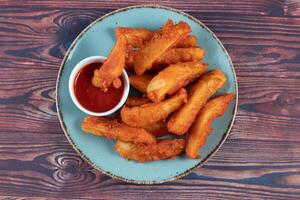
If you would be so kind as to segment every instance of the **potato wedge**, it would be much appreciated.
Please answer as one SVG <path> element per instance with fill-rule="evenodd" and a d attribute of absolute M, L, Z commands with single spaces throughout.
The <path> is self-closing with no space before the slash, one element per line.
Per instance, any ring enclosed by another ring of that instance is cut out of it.
<path fill-rule="evenodd" d="M 167 50 L 159 59 L 154 62 L 151 71 L 160 71 L 166 67 L 171 64 L 175 64 L 179 62 L 200 61 L 204 58 L 205 54 L 205 50 L 203 48 L 197 47 L 190 47 L 188 48 L 172 48 Z M 133 51 L 128 54 L 128 56 L 126 62 L 126 69 L 132 69 L 133 65 L 133 60 L 134 56 L 137 52 L 138 51 Z"/>
<path fill-rule="evenodd" d="M 107 117 L 103 117 L 87 116 L 89 117 L 85 117 L 81 125 L 83 131 L 98 136 L 102 136 L 111 139 L 115 139 L 128 142 L 139 143 L 155 143 L 156 141 L 154 136 L 145 130 L 141 128 L 134 128 L 127 125 L 123 123 L 119 123 L 117 120 Z"/>
<path fill-rule="evenodd" d="M 108 57 L 104 62 L 100 68 L 94 71 L 94 75 L 91 81 L 94 86 L 99 88 L 104 91 L 107 91 L 109 87 L 113 85 L 116 89 L 117 88 L 121 87 L 121 80 L 118 78 L 120 77 L 125 66 L 126 53 L 126 49 L 127 43 L 125 38 L 121 36 L 117 38 L 117 41 L 114 47 Z"/>
<path fill-rule="evenodd" d="M 147 94 L 148 98 L 155 102 L 159 102 L 163 100 L 167 94 L 170 95 L 174 94 L 177 90 L 185 86 L 197 78 L 205 72 L 208 66 L 207 64 L 202 64 L 197 61 L 192 62 L 178 62 L 180 63 L 170 65 L 166 68 L 160 72 L 152 79 L 148 85 L 147 90 Z"/>
<path fill-rule="evenodd" d="M 151 101 L 148 98 L 135 96 L 129 96 L 126 101 L 125 104 L 126 106 L 131 107 L 140 106 L 144 104 L 148 103 Z"/>
<path fill-rule="evenodd" d="M 138 48 L 140 47 L 152 38 L 153 34 L 153 32 L 145 28 L 135 28 L 121 27 L 117 27 L 116 30 L 116 37 L 123 36 L 126 38 L 128 45 L 132 48 Z"/>
<path fill-rule="evenodd" d="M 141 106 L 128 108 L 129 107 L 124 106 L 121 110 L 121 119 L 122 121 L 130 126 L 135 127 L 144 127 L 155 123 L 164 120 L 173 112 L 178 109 L 181 105 L 187 101 L 187 95 L 186 90 L 182 88 L 182 89 L 177 92 L 174 96 L 170 97 L 170 98 L 158 103 L 151 103 L 145 104 Z"/>
<path fill-rule="evenodd" d="M 235 94 L 234 93 L 230 93 L 215 98 L 208 101 L 203 108 L 199 113 L 191 128 L 189 132 L 188 140 L 186 148 L 186 154 L 188 158 L 190 158 L 195 159 L 199 157 L 199 149 L 204 146 L 205 143 L 208 137 L 212 130 L 211 125 L 211 124 L 214 119 L 223 115 L 227 109 Z"/>
<path fill-rule="evenodd" d="M 187 35 L 187 36 L 179 40 L 177 44 L 174 46 L 180 48 L 195 47 L 197 46 L 197 40 L 196 36 L 192 35 Z"/>
<path fill-rule="evenodd" d="M 218 70 L 212 70 L 204 75 L 194 84 L 189 92 L 189 97 L 188 102 L 177 111 L 172 114 L 167 124 L 169 132 L 181 135 L 187 132 L 194 121 L 198 113 L 212 95 L 224 85 L 226 81 L 226 76 L 222 71 Z"/>
<path fill-rule="evenodd" d="M 165 122 L 161 121 L 162 122 L 157 122 L 153 124 L 151 124 L 147 126 L 143 127 L 144 129 L 156 137 L 164 136 L 165 135 L 169 135 L 169 133 L 167 129 L 167 126 Z"/>
<path fill-rule="evenodd" d="M 162 121 L 161 122 L 157 122 L 153 124 L 148 125 L 144 127 L 140 127 L 143 128 L 150 133 L 156 137 L 165 136 L 163 135 L 168 135 L 169 133 L 167 129 L 166 123 Z M 127 107 L 131 107 L 140 106 L 150 102 L 151 101 L 147 98 L 143 97 L 129 96 L 131 97 L 128 97 L 125 103 L 125 104 Z"/>
<path fill-rule="evenodd" d="M 189 48 L 172 48 L 166 51 L 162 56 L 162 57 L 155 61 L 153 65 L 155 65 L 152 67 L 161 66 L 167 66 L 171 64 L 175 64 L 179 62 L 200 61 L 204 58 L 205 52 L 203 48 L 195 47 L 191 47 Z"/>
<path fill-rule="evenodd" d="M 133 75 L 129 77 L 130 83 L 132 86 L 140 92 L 143 93 L 147 93 L 147 89 L 148 85 L 154 76 L 155 75 L 146 74 L 144 75 L 139 75 L 141 76 L 135 75 Z"/>
<path fill-rule="evenodd" d="M 137 75 L 143 75 L 146 70 L 151 69 L 152 66 L 155 61 L 165 52 L 170 48 L 174 46 L 180 39 L 188 34 L 191 30 L 191 29 L 188 24 L 182 21 L 177 24 L 169 28 L 164 29 L 161 33 L 154 36 L 151 40 L 138 50 L 134 57 L 133 62 L 134 69 Z"/>
<path fill-rule="evenodd" d="M 141 47 L 152 38 L 155 33 L 156 32 L 143 28 L 139 28 L 121 27 L 117 27 L 116 30 L 116 34 L 117 36 L 124 35 L 127 40 L 128 44 L 131 48 L 139 48 Z M 175 45 L 175 47 L 183 48 L 190 47 L 196 47 L 197 45 L 197 40 L 196 36 L 192 35 L 188 35 L 178 41 Z M 169 27 L 169 23 L 165 28 Z"/>
<path fill-rule="evenodd" d="M 136 144 L 128 142 L 117 141 L 116 146 L 115 144 L 115 149 L 120 155 L 126 159 L 130 160 L 134 160 L 140 162 L 155 161 L 169 158 L 173 158 L 173 160 L 177 156 L 183 153 L 186 145 L 186 141 L 183 139 L 161 139 L 163 140 L 158 140 L 157 143 L 153 144 Z"/>

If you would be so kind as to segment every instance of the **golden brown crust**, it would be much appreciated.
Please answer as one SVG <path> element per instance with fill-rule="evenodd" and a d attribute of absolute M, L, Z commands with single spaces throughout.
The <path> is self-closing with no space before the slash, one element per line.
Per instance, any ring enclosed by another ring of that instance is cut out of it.
<path fill-rule="evenodd" d="M 133 127 L 144 127 L 166 119 L 169 115 L 180 107 L 187 99 L 187 94 L 185 89 L 180 89 L 175 95 L 170 98 L 158 103 L 151 103 L 145 104 L 141 106 L 128 108 L 129 107 L 124 106 L 121 110 L 121 118 L 123 122 Z"/>
<path fill-rule="evenodd" d="M 193 61 L 195 62 L 190 62 L 178 63 L 170 65 L 166 68 L 160 72 L 152 79 L 148 85 L 147 90 L 147 94 L 148 98 L 155 102 L 159 102 L 163 100 L 167 94 L 170 95 L 174 94 L 177 90 L 185 86 L 197 78 L 201 75 L 206 71 L 208 65 L 200 63 L 197 61 Z"/>
<path fill-rule="evenodd" d="M 149 103 L 150 101 L 149 99 L 145 97 L 129 96 L 126 101 L 125 104 L 126 106 L 131 107 L 140 106 L 144 104 Z"/>
<path fill-rule="evenodd" d="M 126 39 L 129 46 L 133 48 L 137 48 L 141 47 L 144 43 L 151 39 L 153 35 L 153 32 L 145 28 L 137 28 L 121 27 L 117 27 L 116 29 L 116 33 L 117 37 L 120 36 L 124 36 Z"/>
<path fill-rule="evenodd" d="M 117 120 L 107 117 L 102 117 L 89 116 L 85 117 L 81 125 L 83 131 L 98 136 L 103 136 L 112 139 L 136 143 L 155 143 L 156 141 L 154 136 L 145 130 L 141 128 L 134 128 L 127 125 L 126 124 L 117 122 Z"/>
<path fill-rule="evenodd" d="M 116 35 L 117 37 L 121 35 L 125 36 L 126 39 L 128 44 L 131 48 L 139 48 L 141 47 L 152 38 L 155 32 L 149 30 L 145 28 L 139 28 L 121 27 L 117 27 L 116 30 Z M 175 47 L 184 48 L 189 47 L 193 47 L 197 46 L 197 38 L 193 35 L 188 35 L 183 38 L 179 40 Z M 173 23 L 171 20 L 171 23 L 167 21 L 167 22 L 162 28 L 162 29 L 170 27 Z"/>
<path fill-rule="evenodd" d="M 159 71 L 171 64 L 175 64 L 179 62 L 200 61 L 204 58 L 205 54 L 205 50 L 203 48 L 197 47 L 191 47 L 187 48 L 173 48 L 169 49 L 159 58 L 154 62 L 151 71 Z M 132 69 L 133 65 L 133 61 L 134 57 L 137 52 L 138 51 L 134 50 L 129 52 L 127 57 L 126 64 L 126 69 Z"/>
<path fill-rule="evenodd" d="M 187 36 L 179 40 L 177 44 L 174 46 L 180 48 L 195 47 L 197 46 L 197 40 L 196 36 L 192 35 L 187 35 Z"/>
<path fill-rule="evenodd" d="M 153 63 L 167 50 L 176 44 L 179 39 L 188 34 L 191 30 L 191 29 L 187 23 L 181 21 L 177 24 L 168 28 L 163 29 L 160 34 L 154 34 L 154 35 L 151 40 L 138 50 L 134 57 L 133 62 L 134 69 L 137 75 L 142 75 L 146 70 L 151 69 Z"/>
<path fill-rule="evenodd" d="M 114 47 L 108 57 L 104 62 L 102 66 L 94 71 L 94 75 L 91 81 L 94 86 L 106 91 L 108 87 L 112 85 L 117 88 L 121 86 L 121 81 L 118 81 L 119 77 L 120 77 L 125 66 L 126 52 L 126 47 L 127 43 L 124 37 L 120 36 L 121 37 L 118 37 L 117 41 Z"/>
<path fill-rule="evenodd" d="M 135 75 L 133 75 L 129 77 L 130 83 L 132 86 L 140 92 L 143 93 L 147 93 L 147 89 L 148 85 L 154 76 L 155 75 L 145 74 L 143 75 L 139 75 L 141 76 Z"/>
<path fill-rule="evenodd" d="M 128 70 L 133 70 L 133 63 L 134 57 L 137 52 L 137 50 L 130 50 L 127 55 L 125 68 Z"/>
<path fill-rule="evenodd" d="M 211 132 L 212 128 L 211 127 L 211 123 L 214 119 L 223 115 L 227 109 L 235 94 L 234 93 L 230 93 L 225 95 L 220 96 L 208 101 L 203 108 L 199 113 L 191 128 L 189 132 L 188 142 L 186 148 L 186 155 L 190 158 L 194 159 L 198 157 L 199 149 L 204 146 L 206 140 Z"/>
<path fill-rule="evenodd" d="M 147 125 L 149 126 L 141 127 L 143 128 L 149 132 L 156 137 L 164 136 L 165 135 L 169 135 L 169 133 L 167 129 L 166 123 L 162 121 L 161 122 L 157 122 L 153 124 Z"/>
<path fill-rule="evenodd" d="M 134 160 L 139 162 L 143 162 L 160 160 L 169 158 L 173 158 L 173 160 L 177 156 L 183 153 L 186 145 L 186 141 L 183 139 L 162 139 L 164 140 L 159 140 L 156 142 L 158 143 L 146 145 L 148 144 L 137 144 L 126 142 L 117 141 L 116 145 L 115 146 L 115 150 L 123 157 L 129 160 Z"/>
<path fill-rule="evenodd" d="M 226 81 L 226 76 L 222 71 L 218 70 L 212 70 L 204 75 L 194 84 L 189 92 L 189 97 L 188 102 L 177 111 L 172 114 L 167 124 L 168 130 L 173 133 L 180 135 L 186 133 L 194 121 L 198 113 L 212 95 L 224 85 Z"/>
<path fill-rule="evenodd" d="M 200 61 L 205 55 L 205 51 L 203 48 L 195 47 L 191 47 L 189 48 L 172 48 L 166 51 L 159 59 L 154 62 L 153 67 L 156 68 L 157 68 L 170 65 L 170 64 L 174 64 L 180 62 Z"/>
<path fill-rule="evenodd" d="M 167 29 L 171 29 L 174 25 L 174 24 L 173 20 L 169 19 L 168 19 L 165 24 L 161 27 L 162 28 L 155 33 L 159 32 L 159 33 L 169 30 Z"/>

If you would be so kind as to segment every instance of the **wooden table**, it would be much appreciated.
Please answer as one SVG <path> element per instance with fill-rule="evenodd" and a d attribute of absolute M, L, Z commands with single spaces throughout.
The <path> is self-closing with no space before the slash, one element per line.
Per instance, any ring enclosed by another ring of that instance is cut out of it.
<path fill-rule="evenodd" d="M 230 136 L 217 154 L 201 168 L 179 180 L 159 185 L 134 185 L 112 179 L 96 171 L 79 157 L 69 144 L 63 133 L 58 121 L 55 103 L 55 87 L 57 73 L 64 54 L 77 35 L 90 23 L 104 14 L 116 9 L 141 3 L 137 1 L 63 1 L 2 1 L 0 3 L 0 157 L 0 198 L 62 198 L 79 199 L 77 198 L 118 199 L 240 199 L 300 199 L 300 0 L 260 0 L 243 1 L 208 0 L 200 1 L 178 0 L 174 1 L 164 0 L 160 4 L 180 9 L 196 17 L 212 29 L 225 45 L 233 61 L 237 73 L 239 88 L 239 105 L 236 120 Z M 155 3 L 150 1 L 142 1 L 148 3 Z"/>

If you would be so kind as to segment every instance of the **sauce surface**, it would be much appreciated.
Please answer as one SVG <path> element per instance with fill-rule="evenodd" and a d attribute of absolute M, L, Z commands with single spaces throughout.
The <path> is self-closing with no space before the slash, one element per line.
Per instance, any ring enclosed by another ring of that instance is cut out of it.
<path fill-rule="evenodd" d="M 93 86 L 91 82 L 94 72 L 94 70 L 99 68 L 103 64 L 98 62 L 99 63 L 92 63 L 87 65 L 80 70 L 77 74 L 74 84 L 74 92 L 77 99 L 82 106 L 88 110 L 94 112 L 103 112 L 107 111 L 111 109 L 117 105 L 121 99 L 124 91 L 124 86 L 123 81 L 121 78 L 122 84 L 121 88 L 116 89 L 113 87 L 109 87 L 105 93 L 98 88 Z"/>

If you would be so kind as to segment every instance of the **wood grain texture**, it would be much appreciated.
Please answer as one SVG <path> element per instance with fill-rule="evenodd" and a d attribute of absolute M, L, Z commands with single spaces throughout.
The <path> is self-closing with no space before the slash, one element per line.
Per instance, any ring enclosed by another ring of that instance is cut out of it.
<path fill-rule="evenodd" d="M 0 1 L 0 199 L 55 199 L 59 198 L 72 199 L 300 199 L 300 44 L 300 3 L 296 0 L 259 0 L 245 1 L 237 0 L 231 1 L 219 0 L 211 2 L 210 0 L 197 1 L 167 0 L 159 1 L 160 4 L 180 9 L 189 13 L 207 24 L 223 42 L 233 61 L 237 73 L 239 86 L 239 106 L 235 124 L 229 137 L 219 152 L 204 166 L 182 179 L 160 185 L 145 186 L 129 184 L 112 179 L 96 171 L 79 157 L 69 144 L 63 134 L 58 121 L 55 104 L 55 86 L 57 73 L 64 54 L 77 35 L 91 22 L 104 14 L 121 7 L 145 3 L 158 3 L 158 1 L 121 1 L 29 1 Z"/>

